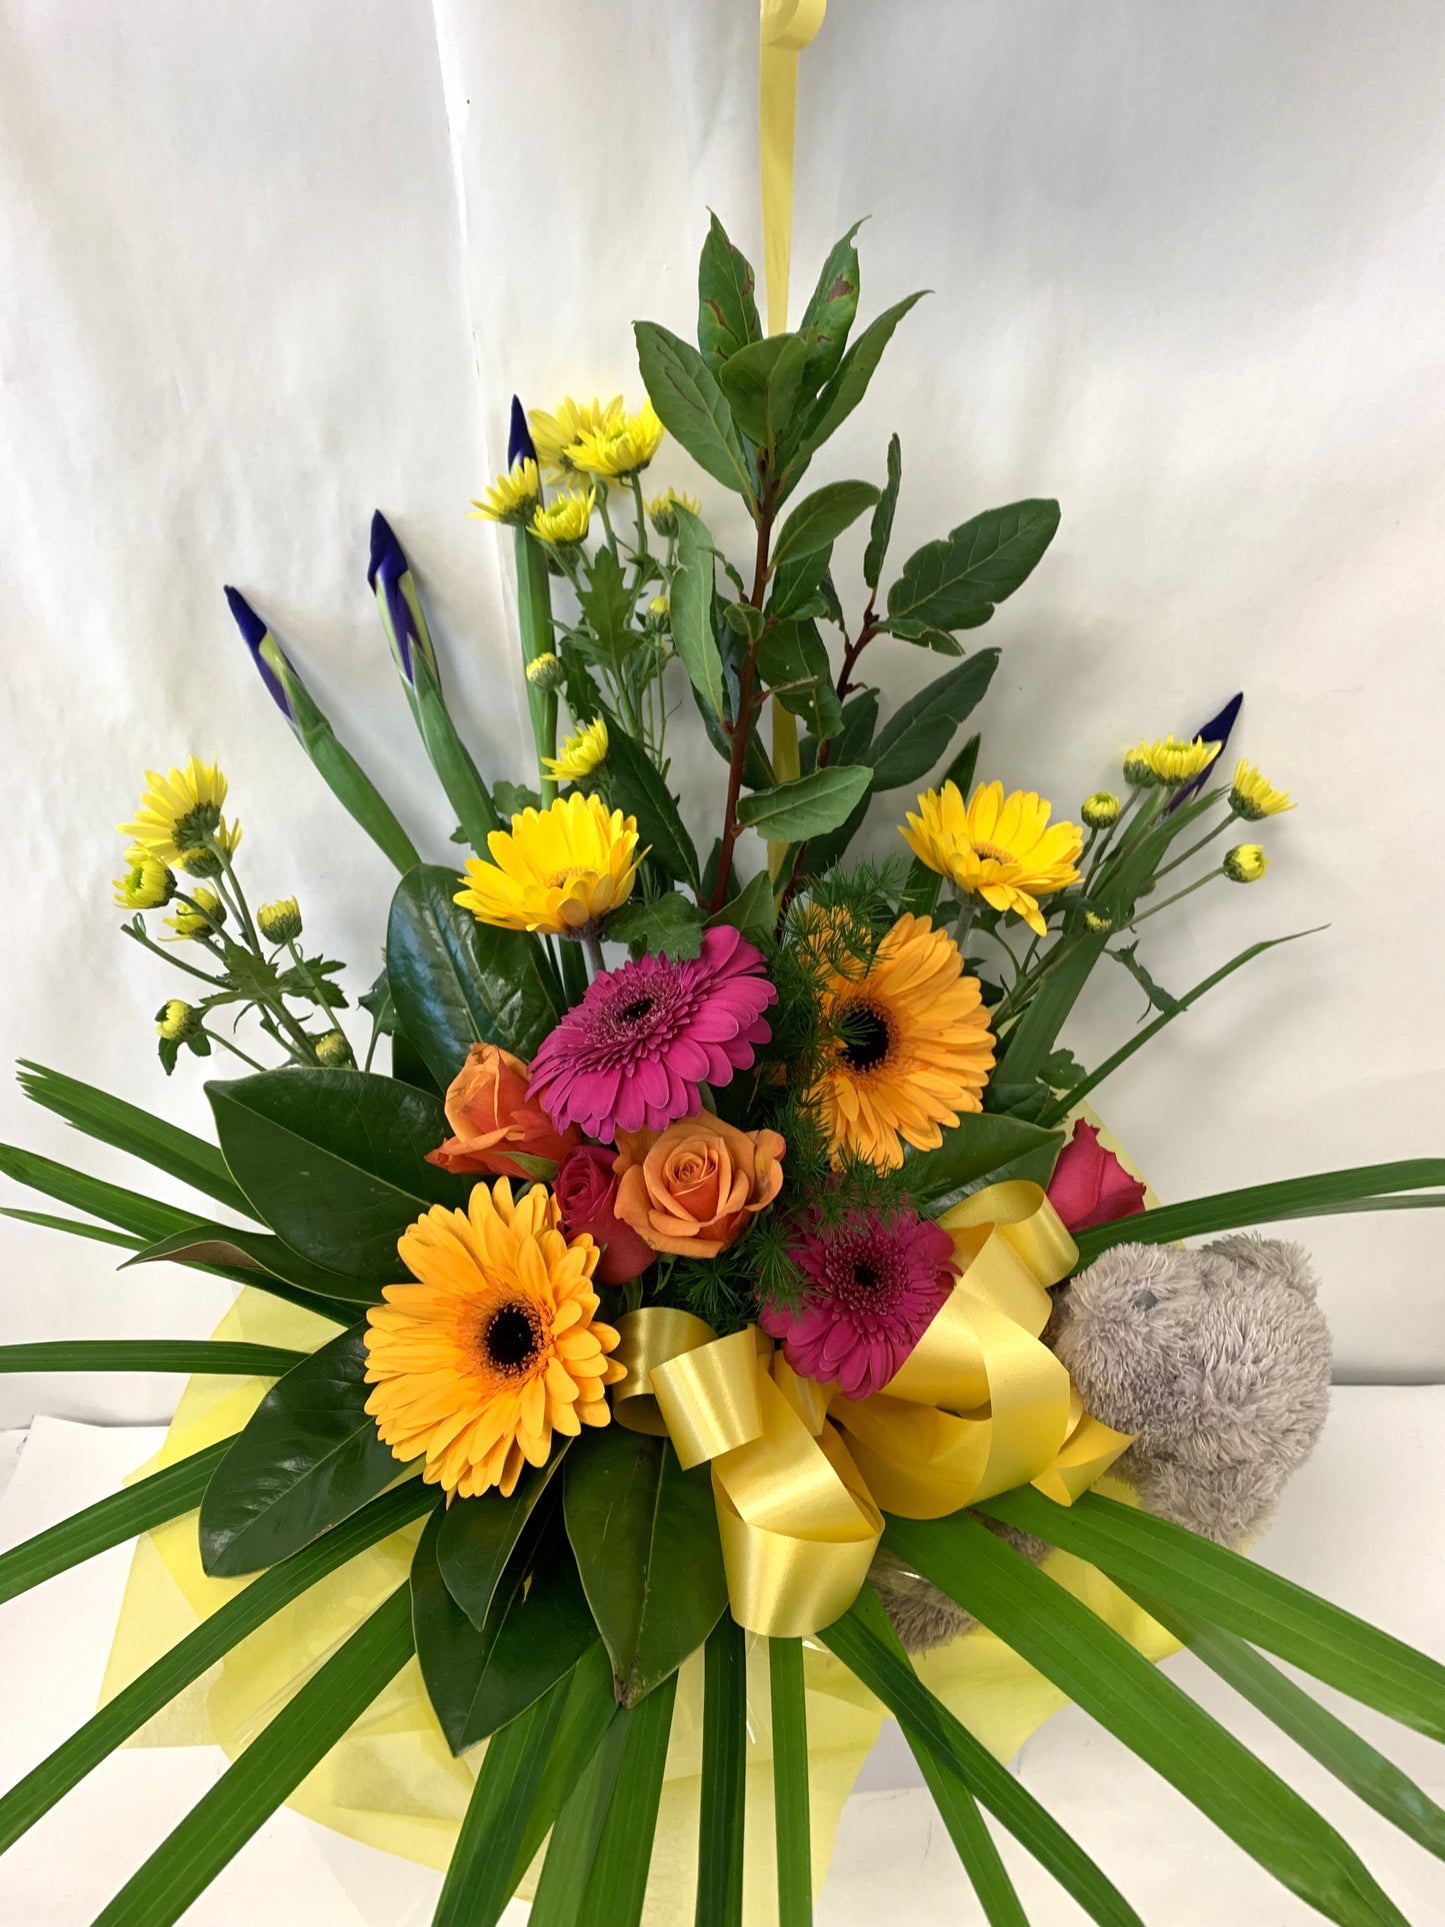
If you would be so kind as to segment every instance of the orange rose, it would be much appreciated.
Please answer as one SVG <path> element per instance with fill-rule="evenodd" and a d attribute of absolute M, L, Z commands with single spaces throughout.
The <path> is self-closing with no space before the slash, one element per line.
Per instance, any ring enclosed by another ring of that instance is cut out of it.
<path fill-rule="evenodd" d="M 560 1162 L 580 1141 L 575 1127 L 560 1134 L 542 1107 L 525 1099 L 531 1071 L 526 1063 L 491 1043 L 473 1045 L 463 1066 L 448 1088 L 444 1102 L 446 1118 L 454 1134 L 426 1156 L 429 1162 L 461 1175 L 484 1174 L 524 1179 L 534 1176 L 508 1154 L 509 1148 L 533 1157 Z"/>
<path fill-rule="evenodd" d="M 769 1129 L 746 1133 L 706 1112 L 674 1123 L 661 1132 L 617 1132 L 619 1154 L 613 1166 L 619 1180 L 614 1212 L 656 1251 L 710 1259 L 742 1236 L 750 1217 L 771 1203 L 780 1190 L 785 1139 Z"/>

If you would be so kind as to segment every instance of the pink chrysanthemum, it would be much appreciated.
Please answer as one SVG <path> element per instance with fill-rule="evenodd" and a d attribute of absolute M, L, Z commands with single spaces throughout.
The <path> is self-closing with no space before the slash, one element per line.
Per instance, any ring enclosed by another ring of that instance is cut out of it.
<path fill-rule="evenodd" d="M 768 1042 L 772 1032 L 761 1013 L 776 1000 L 777 991 L 763 974 L 763 956 L 730 925 L 707 930 L 699 958 L 679 962 L 651 954 L 599 975 L 534 1055 L 528 1097 L 538 1097 L 560 1131 L 575 1122 L 589 1137 L 610 1142 L 618 1131 L 657 1130 L 700 1109 L 700 1084 L 722 1085 L 754 1062 L 754 1047 Z"/>
<path fill-rule="evenodd" d="M 770 1335 L 782 1341 L 787 1361 L 799 1374 L 825 1383 L 837 1380 L 845 1396 L 858 1400 L 882 1389 L 903 1364 L 955 1284 L 952 1239 L 936 1225 L 905 1212 L 886 1220 L 876 1213 L 855 1211 L 835 1227 L 813 1229 L 792 1255 L 811 1281 L 797 1307 L 765 1307 L 758 1321 Z"/>

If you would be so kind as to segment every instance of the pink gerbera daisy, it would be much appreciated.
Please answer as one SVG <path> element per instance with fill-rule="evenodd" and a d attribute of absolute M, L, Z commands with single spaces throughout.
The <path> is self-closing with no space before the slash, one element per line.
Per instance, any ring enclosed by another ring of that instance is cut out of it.
<path fill-rule="evenodd" d="M 598 975 L 581 1000 L 549 1035 L 534 1056 L 528 1097 L 538 1097 L 560 1131 L 575 1122 L 591 1138 L 611 1142 L 617 1131 L 658 1130 L 701 1109 L 700 1086 L 728 1084 L 735 1071 L 752 1066 L 755 1047 L 768 1041 L 772 1033 L 762 1014 L 778 995 L 763 973 L 763 956 L 731 926 L 723 924 L 704 933 L 701 956 L 680 962 L 651 954 Z"/>
<path fill-rule="evenodd" d="M 813 1229 L 792 1255 L 811 1281 L 797 1307 L 765 1307 L 758 1321 L 770 1335 L 782 1341 L 787 1361 L 799 1374 L 825 1383 L 837 1380 L 845 1396 L 858 1400 L 882 1389 L 902 1365 L 950 1293 L 956 1280 L 951 1237 L 937 1226 L 906 1212 L 886 1219 L 874 1212 L 853 1211 L 837 1226 Z"/>

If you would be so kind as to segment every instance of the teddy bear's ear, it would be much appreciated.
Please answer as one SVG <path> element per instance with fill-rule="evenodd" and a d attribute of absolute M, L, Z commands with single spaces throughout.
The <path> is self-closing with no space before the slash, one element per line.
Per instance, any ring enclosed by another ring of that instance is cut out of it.
<path fill-rule="evenodd" d="M 1268 1283 L 1294 1292 L 1307 1303 L 1314 1303 L 1318 1295 L 1318 1281 L 1305 1248 L 1293 1242 L 1266 1238 L 1250 1233 L 1233 1233 L 1210 1242 L 1203 1250 L 1226 1263 L 1237 1280 L 1251 1284 Z"/>

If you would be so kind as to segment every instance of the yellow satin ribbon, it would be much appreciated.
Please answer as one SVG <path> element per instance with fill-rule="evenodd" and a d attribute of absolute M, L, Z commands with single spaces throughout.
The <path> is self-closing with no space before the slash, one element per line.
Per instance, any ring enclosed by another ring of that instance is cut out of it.
<path fill-rule="evenodd" d="M 882 1511 L 931 1519 L 1026 1482 L 1066 1505 L 1101 1476 L 1131 1441 L 1088 1415 L 1061 1362 L 1039 1341 L 1050 1311 L 1047 1287 L 1070 1274 L 1077 1249 L 1039 1186 L 1018 1180 L 989 1186 L 938 1220 L 953 1238 L 960 1280 L 910 1356 L 881 1393 L 857 1402 L 797 1374 L 756 1327 L 718 1339 L 705 1322 L 677 1309 L 646 1308 L 620 1318 L 617 1357 L 628 1374 L 612 1391 L 614 1417 L 626 1427 L 669 1437 L 685 1468 L 710 1461 L 733 1617 L 751 1631 L 778 1637 L 813 1634 L 845 1612 L 863 1583 L 882 1532 Z"/>

